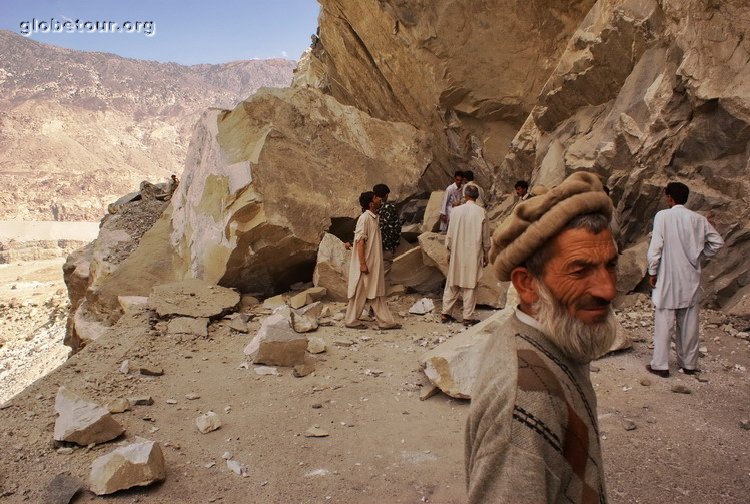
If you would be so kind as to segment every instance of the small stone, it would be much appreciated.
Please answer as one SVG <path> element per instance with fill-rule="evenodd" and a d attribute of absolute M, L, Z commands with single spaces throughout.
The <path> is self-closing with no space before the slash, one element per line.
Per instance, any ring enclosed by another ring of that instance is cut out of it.
<path fill-rule="evenodd" d="M 276 367 L 266 366 L 255 366 L 254 369 L 255 373 L 262 376 L 266 375 L 279 376 L 279 375 L 278 371 Z"/>
<path fill-rule="evenodd" d="M 154 404 L 154 399 L 150 396 L 141 396 L 129 398 L 129 402 L 133 405 L 144 406 L 149 406 Z"/>
<path fill-rule="evenodd" d="M 440 391 L 439 387 L 433 385 L 429 385 L 422 388 L 420 392 L 420 401 L 424 401 L 436 395 Z"/>
<path fill-rule="evenodd" d="M 233 458 L 233 454 L 231 453 L 232 452 L 226 451 L 222 454 L 222 458 L 225 460 L 230 460 Z"/>
<path fill-rule="evenodd" d="M 624 427 L 626 431 L 632 431 L 637 429 L 637 426 L 635 422 L 629 419 L 625 419 L 624 422 Z"/>
<path fill-rule="evenodd" d="M 434 303 L 431 299 L 427 298 L 422 298 L 411 306 L 408 313 L 419 315 L 424 315 L 433 311 L 435 307 Z"/>
<path fill-rule="evenodd" d="M 306 430 L 304 434 L 305 437 L 325 437 L 330 436 L 328 432 L 316 426 L 313 426 Z"/>
<path fill-rule="evenodd" d="M 745 430 L 750 430 L 750 420 L 746 419 L 744 419 L 739 422 L 741 428 Z"/>
<path fill-rule="evenodd" d="M 212 468 L 216 466 L 216 463 L 212 461 L 213 462 L 211 462 L 204 464 L 204 468 L 208 469 Z"/>
<path fill-rule="evenodd" d="M 592 365 L 590 365 L 590 372 L 595 373 L 596 373 L 600 372 L 600 368 Z"/>
<path fill-rule="evenodd" d="M 353 341 L 349 340 L 334 340 L 334 345 L 342 347 L 351 347 L 354 343 Z"/>
<path fill-rule="evenodd" d="M 185 395 L 185 397 L 186 399 L 191 400 L 196 400 L 200 398 L 200 395 L 196 394 L 198 393 L 191 392 Z"/>
<path fill-rule="evenodd" d="M 55 476 L 47 486 L 44 502 L 50 504 L 68 504 L 84 486 L 83 482 L 76 477 L 66 473 L 60 473 Z M 0 491 L 0 498 L 8 496 L 13 493 L 8 493 Z"/>
<path fill-rule="evenodd" d="M 364 373 L 365 375 L 370 376 L 377 377 L 382 375 L 383 371 L 382 370 L 372 369 L 366 369 Z"/>
<path fill-rule="evenodd" d="M 98 458 L 93 462 L 89 479 L 91 491 L 98 495 L 104 495 L 137 486 L 145 486 L 155 482 L 164 480 L 166 476 L 164 457 L 159 443 L 151 441 L 144 441 L 124 446 Z"/>
<path fill-rule="evenodd" d="M 673 393 L 686 394 L 690 394 L 693 392 L 689 388 L 683 385 L 679 384 L 672 387 L 671 390 Z"/>
<path fill-rule="evenodd" d="M 323 407 L 321 403 L 315 403 L 310 406 L 314 409 L 321 409 Z"/>
<path fill-rule="evenodd" d="M 122 413 L 130 409 L 130 403 L 128 399 L 124 398 L 119 398 L 111 400 L 107 403 L 106 407 L 110 413 L 115 414 Z"/>
<path fill-rule="evenodd" d="M 129 372 L 129 360 L 125 360 L 120 364 L 119 371 L 123 374 L 128 374 Z"/>
<path fill-rule="evenodd" d="M 304 363 L 295 365 L 293 371 L 293 376 L 298 377 L 298 378 L 307 376 L 315 371 L 315 363 L 311 360 L 307 360 Z"/>
<path fill-rule="evenodd" d="M 332 316 L 332 319 L 335 321 L 340 321 L 344 319 L 345 318 L 345 314 L 338 312 Z"/>
<path fill-rule="evenodd" d="M 167 399 L 165 402 L 168 404 L 173 405 L 177 404 L 177 400 L 173 399 Z"/>
<path fill-rule="evenodd" d="M 326 347 L 325 342 L 322 338 L 314 336 L 309 336 L 308 338 L 307 351 L 312 354 L 317 354 L 322 353 L 326 351 Z"/>
<path fill-rule="evenodd" d="M 163 376 L 164 372 L 163 368 L 153 368 L 141 367 L 140 369 L 140 373 L 141 375 L 150 376 Z"/>
<path fill-rule="evenodd" d="M 56 450 L 57 453 L 63 455 L 68 455 L 73 453 L 74 452 L 73 448 L 69 447 L 61 447 Z"/>
<path fill-rule="evenodd" d="M 111 415 L 107 409 L 94 403 L 86 401 L 69 391 L 64 387 L 60 387 L 55 400 L 55 409 L 58 415 L 54 428 L 54 440 L 59 441 L 73 442 L 82 446 L 101 443 L 111 440 L 121 435 L 125 430 Z"/>
<path fill-rule="evenodd" d="M 201 433 L 205 434 L 216 430 L 221 427 L 221 422 L 218 416 L 215 412 L 210 411 L 196 418 L 195 422 L 198 429 Z"/>
<path fill-rule="evenodd" d="M 643 386 L 647 387 L 652 385 L 652 383 L 649 379 L 645 378 L 644 378 L 640 380 L 640 384 Z"/>
<path fill-rule="evenodd" d="M 241 465 L 238 461 L 232 460 L 227 460 L 226 463 L 227 468 L 236 474 L 243 477 L 247 477 L 247 470 L 245 466 Z"/>

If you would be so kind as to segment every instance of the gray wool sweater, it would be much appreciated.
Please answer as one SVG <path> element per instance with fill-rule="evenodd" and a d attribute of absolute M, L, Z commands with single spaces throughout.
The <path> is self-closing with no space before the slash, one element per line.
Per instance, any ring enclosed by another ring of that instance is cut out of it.
<path fill-rule="evenodd" d="M 538 330 L 522 322 L 513 314 L 486 343 L 478 379 L 475 385 L 466 431 L 466 475 L 470 504 L 485 503 L 531 504 L 548 503 L 607 503 L 596 410 L 596 399 L 589 377 L 589 366 L 569 360 Z"/>

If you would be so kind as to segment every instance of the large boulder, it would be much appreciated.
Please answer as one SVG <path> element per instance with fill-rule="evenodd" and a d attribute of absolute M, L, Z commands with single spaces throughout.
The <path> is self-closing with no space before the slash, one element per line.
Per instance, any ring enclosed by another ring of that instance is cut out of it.
<path fill-rule="evenodd" d="M 332 224 L 332 219 L 356 217 L 360 211 L 357 199 L 362 189 L 388 179 L 393 200 L 402 200 L 414 194 L 421 176 L 431 159 L 428 136 L 407 124 L 378 120 L 315 89 L 302 87 L 287 89 L 263 89 L 232 111 L 208 110 L 197 126 L 187 158 L 187 168 L 178 193 L 173 197 L 172 238 L 177 253 L 186 266 L 185 275 L 237 288 L 243 292 L 258 292 L 266 295 L 285 290 L 294 282 L 310 279 L 321 239 Z"/>
<path fill-rule="evenodd" d="M 643 279 L 647 272 L 648 268 L 647 252 L 649 244 L 648 240 L 645 239 L 623 251 L 620 255 L 617 266 L 617 291 L 622 294 L 626 294 L 632 291 Z"/>
<path fill-rule="evenodd" d="M 440 223 L 440 214 L 445 192 L 444 190 L 436 190 L 431 193 L 424 213 L 421 230 L 423 232 L 435 232 L 439 231 Z"/>
<path fill-rule="evenodd" d="M 328 298 L 334 301 L 344 302 L 348 300 L 347 290 L 348 286 L 348 275 L 352 251 L 346 249 L 342 240 L 327 232 L 319 244 L 315 268 L 313 274 L 313 282 L 315 286 L 326 288 Z"/>
<path fill-rule="evenodd" d="M 294 330 L 291 311 L 287 306 L 278 309 L 263 321 L 257 334 L 245 348 L 243 353 L 253 357 L 254 364 L 264 364 L 270 366 L 283 366 L 292 367 L 304 363 L 306 350 L 308 342 L 306 337 Z"/>
<path fill-rule="evenodd" d="M 418 292 L 426 293 L 435 291 L 440 288 L 444 281 L 444 275 L 436 268 L 424 264 L 422 257 L 422 252 L 420 247 L 415 247 L 400 256 L 396 257 L 393 262 L 391 268 L 386 277 L 386 282 L 392 285 L 402 285 Z"/>

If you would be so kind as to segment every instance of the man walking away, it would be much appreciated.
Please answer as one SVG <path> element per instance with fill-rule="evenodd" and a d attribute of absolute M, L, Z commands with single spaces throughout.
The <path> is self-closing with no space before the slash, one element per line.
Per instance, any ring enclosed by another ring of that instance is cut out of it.
<path fill-rule="evenodd" d="M 379 213 L 380 226 L 385 257 L 385 261 L 392 262 L 395 251 L 400 242 L 401 232 L 401 225 L 395 205 L 388 201 L 390 190 L 388 186 L 384 184 L 378 184 L 373 187 L 373 193 L 382 200 L 382 206 Z"/>
<path fill-rule="evenodd" d="M 649 283 L 652 288 L 652 300 L 655 306 L 654 327 L 654 349 L 651 362 L 646 367 L 649 372 L 665 378 L 669 376 L 668 360 L 670 345 L 670 334 L 676 323 L 676 334 L 675 341 L 678 365 L 686 375 L 698 373 L 699 317 L 701 260 L 715 256 L 725 242 L 705 217 L 684 207 L 689 195 L 689 188 L 681 182 L 669 182 L 664 191 L 669 209 L 659 211 L 655 216 L 652 237 L 647 254 L 648 262 Z"/>
<path fill-rule="evenodd" d="M 467 170 L 463 172 L 463 193 L 465 197 L 466 188 L 470 186 L 476 187 L 479 195 L 476 199 L 475 203 L 480 207 L 485 208 L 484 193 L 483 189 L 479 185 L 474 182 L 474 175 L 472 170 Z"/>
<path fill-rule="evenodd" d="M 365 327 L 358 319 L 364 308 L 366 301 L 370 301 L 379 329 L 396 329 L 402 326 L 394 321 L 388 308 L 385 297 L 385 288 L 381 233 L 380 228 L 378 214 L 381 204 L 381 199 L 371 191 L 360 194 L 359 201 L 363 211 L 356 224 L 353 244 L 354 250 L 351 257 L 348 285 L 348 296 L 349 300 L 345 322 L 347 328 L 361 328 Z"/>
<path fill-rule="evenodd" d="M 456 171 L 454 175 L 454 182 L 446 188 L 440 213 L 440 231 L 445 232 L 448 226 L 452 209 L 457 206 L 463 203 L 462 193 L 461 193 L 460 189 L 463 183 L 463 171 Z"/>
<path fill-rule="evenodd" d="M 485 210 L 476 204 L 479 193 L 477 186 L 467 186 L 464 191 L 466 203 L 457 207 L 453 211 L 447 232 L 445 244 L 450 253 L 448 271 L 444 293 L 441 320 L 444 324 L 455 320 L 450 313 L 460 294 L 463 298 L 463 324 L 467 326 L 475 324 L 479 321 L 473 317 L 476 303 L 476 288 L 482 273 L 482 268 L 487 264 L 490 245 L 490 238 Z"/>

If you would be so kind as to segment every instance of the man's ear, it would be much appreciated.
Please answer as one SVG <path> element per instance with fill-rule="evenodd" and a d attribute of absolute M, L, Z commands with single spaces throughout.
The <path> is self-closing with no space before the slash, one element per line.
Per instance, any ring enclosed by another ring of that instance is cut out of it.
<path fill-rule="evenodd" d="M 524 267 L 516 267 L 510 274 L 511 281 L 517 292 L 520 298 L 522 307 L 529 307 L 538 300 L 537 281 L 529 271 Z"/>

